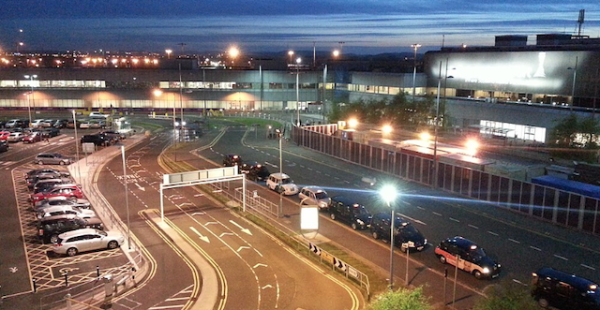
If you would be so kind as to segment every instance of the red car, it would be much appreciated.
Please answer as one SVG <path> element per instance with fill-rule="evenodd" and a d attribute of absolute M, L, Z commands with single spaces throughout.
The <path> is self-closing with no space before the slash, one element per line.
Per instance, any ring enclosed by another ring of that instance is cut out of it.
<path fill-rule="evenodd" d="M 6 141 L 7 139 L 10 134 L 10 132 L 8 131 L 0 131 L 0 141 Z"/>
<path fill-rule="evenodd" d="M 23 138 L 23 143 L 31 143 L 38 142 L 43 140 L 43 134 L 40 132 L 32 132 L 32 133 Z"/>
<path fill-rule="evenodd" d="M 45 192 L 40 192 L 32 195 L 31 198 L 32 203 L 34 204 L 38 201 L 49 198 L 56 197 L 79 198 L 79 199 L 84 198 L 83 193 L 80 188 L 76 185 L 72 184 L 62 184 L 56 186 Z"/>

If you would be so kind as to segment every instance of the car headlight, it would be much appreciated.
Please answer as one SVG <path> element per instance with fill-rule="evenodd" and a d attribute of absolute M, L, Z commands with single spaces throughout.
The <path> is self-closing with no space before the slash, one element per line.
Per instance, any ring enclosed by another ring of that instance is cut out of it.
<path fill-rule="evenodd" d="M 483 269 L 483 273 L 486 274 L 490 273 L 490 269 L 488 267 L 484 267 Z"/>
<path fill-rule="evenodd" d="M 365 224 L 362 220 L 358 219 L 356 220 L 358 224 L 363 225 Z"/>
<path fill-rule="evenodd" d="M 319 205 L 321 208 L 325 208 L 329 205 L 325 202 L 320 202 Z"/>

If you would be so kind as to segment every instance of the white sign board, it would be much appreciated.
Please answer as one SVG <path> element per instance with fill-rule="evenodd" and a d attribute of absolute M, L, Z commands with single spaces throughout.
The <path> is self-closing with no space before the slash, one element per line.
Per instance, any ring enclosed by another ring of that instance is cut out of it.
<path fill-rule="evenodd" d="M 178 173 L 171 174 L 167 174 L 163 175 L 163 185 L 171 185 L 179 183 L 186 183 L 200 180 L 211 179 L 215 179 L 221 177 L 234 176 L 238 176 L 238 166 L 228 167 L 194 171 Z"/>
<path fill-rule="evenodd" d="M 95 151 L 95 147 L 94 143 L 82 143 L 82 149 L 84 153 L 89 154 L 93 153 Z"/>
<path fill-rule="evenodd" d="M 319 210 L 318 206 L 314 205 L 308 205 L 301 208 L 300 220 L 301 220 L 300 224 L 302 230 L 317 230 L 318 228 Z"/>

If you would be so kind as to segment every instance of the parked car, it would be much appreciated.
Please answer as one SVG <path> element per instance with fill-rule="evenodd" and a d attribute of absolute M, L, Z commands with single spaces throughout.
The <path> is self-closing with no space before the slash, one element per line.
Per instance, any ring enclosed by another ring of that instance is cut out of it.
<path fill-rule="evenodd" d="M 325 190 L 319 187 L 313 186 L 308 186 L 303 188 L 300 191 L 298 195 L 301 201 L 301 203 L 309 205 L 317 205 L 320 210 L 324 210 L 328 208 L 331 201 L 331 199 Z"/>
<path fill-rule="evenodd" d="M 116 141 L 122 140 L 126 138 L 126 135 L 117 131 L 107 130 L 103 130 L 105 131 L 102 131 L 98 134 L 104 135 L 113 139 Z"/>
<path fill-rule="evenodd" d="M 34 169 L 27 172 L 25 177 L 28 178 L 41 174 L 48 173 L 52 173 L 58 175 L 56 176 L 66 177 L 70 176 L 70 173 L 61 171 L 51 168 L 40 168 L 38 169 Z"/>
<path fill-rule="evenodd" d="M 46 128 L 53 127 L 57 120 L 55 119 L 45 119 L 42 124 L 42 127 Z"/>
<path fill-rule="evenodd" d="M 11 119 L 5 124 L 5 128 L 21 128 L 28 127 L 29 123 L 29 121 L 25 121 L 20 119 Z"/>
<path fill-rule="evenodd" d="M 39 153 L 34 160 L 34 163 L 42 165 L 47 164 L 51 164 L 68 165 L 72 163 L 71 159 L 63 156 L 62 154 L 58 153 Z"/>
<path fill-rule="evenodd" d="M 270 173 L 266 166 L 262 165 L 255 161 L 250 161 L 246 162 L 243 162 L 240 168 L 241 172 L 246 174 L 248 179 L 254 181 L 261 181 L 265 180 L 269 177 Z"/>
<path fill-rule="evenodd" d="M 108 114 L 104 114 L 100 112 L 92 112 L 89 114 L 89 118 L 92 119 L 104 119 L 104 120 L 108 118 L 109 116 Z"/>
<path fill-rule="evenodd" d="M 24 137 L 23 139 L 23 143 L 33 143 L 38 142 L 43 140 L 43 134 L 40 132 L 32 132 Z"/>
<path fill-rule="evenodd" d="M 498 277 L 501 270 L 501 265 L 496 262 L 495 260 L 488 256 L 484 249 L 473 242 L 460 236 L 456 236 L 443 241 L 435 248 L 435 254 L 441 262 L 445 264 L 447 263 L 472 274 L 476 279 L 489 278 L 494 278 Z"/>
<path fill-rule="evenodd" d="M 597 284 L 587 279 L 551 268 L 546 267 L 538 270 L 533 274 L 533 284 L 532 295 L 542 308 L 546 308 L 553 307 L 564 310 L 600 310 L 600 294 Z"/>
<path fill-rule="evenodd" d="M 339 220 L 350 225 L 354 230 L 367 228 L 371 221 L 371 215 L 367 209 L 363 205 L 358 203 L 355 201 L 343 196 L 336 196 L 331 198 L 331 202 L 328 209 L 330 213 L 330 218 L 333 220 Z"/>
<path fill-rule="evenodd" d="M 7 138 L 7 142 L 12 142 L 14 143 L 22 141 L 24 137 L 24 134 L 20 132 L 11 132 Z"/>
<path fill-rule="evenodd" d="M 241 156 L 232 154 L 227 154 L 229 155 L 225 155 L 223 161 L 223 166 L 228 167 L 238 166 L 238 167 L 242 165 L 242 160 Z"/>
<path fill-rule="evenodd" d="M 89 228 L 85 229 L 80 229 L 60 234 L 53 245 L 52 251 L 56 253 L 70 256 L 74 256 L 81 252 L 103 249 L 113 249 L 117 248 L 124 243 L 124 238 L 121 234 L 114 232 L 108 232 L 96 229 Z"/>
<path fill-rule="evenodd" d="M 8 137 L 11 133 L 10 131 L 0 131 L 0 141 L 7 141 Z"/>
<path fill-rule="evenodd" d="M 78 198 L 83 198 L 83 193 L 80 188 L 76 185 L 72 184 L 62 184 L 56 186 L 50 190 L 45 192 L 36 193 L 31 196 L 31 200 L 34 204 L 38 201 L 45 199 L 61 196 L 63 197 Z"/>
<path fill-rule="evenodd" d="M 71 214 L 63 215 L 52 216 L 39 221 L 38 228 L 38 237 L 45 243 L 49 242 L 56 243 L 60 234 L 77 229 L 90 228 L 103 229 L 103 225 L 99 218 L 95 218 L 83 219 Z"/>
<path fill-rule="evenodd" d="M 288 175 L 284 173 L 274 173 L 269 176 L 266 182 L 266 186 L 270 189 L 276 191 L 285 195 L 296 195 L 299 191 L 298 187 Z"/>
<path fill-rule="evenodd" d="M 53 125 L 53 127 L 58 129 L 67 128 L 67 127 L 69 120 L 70 119 L 58 119 Z"/>
<path fill-rule="evenodd" d="M 86 199 L 80 198 L 82 199 L 73 198 L 69 197 L 57 196 L 58 197 L 53 197 L 41 200 L 36 202 L 33 206 L 33 210 L 37 212 L 44 209 L 55 206 L 69 206 L 80 209 L 91 209 L 91 203 Z"/>
<path fill-rule="evenodd" d="M 93 134 L 91 135 L 85 135 L 82 137 L 80 142 L 83 144 L 84 143 L 92 143 L 97 146 L 106 146 L 110 145 L 111 141 L 111 140 L 106 137 L 107 136 L 97 134 Z"/>
<path fill-rule="evenodd" d="M 9 147 L 9 145 L 7 141 L 0 141 L 0 152 L 4 152 L 8 151 Z"/>
<path fill-rule="evenodd" d="M 31 176 L 26 178 L 26 182 L 29 190 L 33 190 L 33 189 L 38 182 L 45 180 L 58 179 L 62 179 L 67 177 L 63 177 L 60 173 L 55 173 L 49 172 L 47 173 L 42 173 Z"/>
<path fill-rule="evenodd" d="M 43 127 L 44 119 L 36 119 L 32 121 L 29 127 L 34 128 L 38 128 Z"/>
<path fill-rule="evenodd" d="M 408 250 L 415 250 L 420 251 L 424 250 L 427 244 L 427 240 L 420 231 L 409 222 L 401 218 L 396 216 L 394 222 L 394 242 L 404 253 Z M 371 220 L 370 229 L 372 235 L 374 239 L 390 240 L 391 232 L 391 214 L 385 212 L 374 214 Z"/>
<path fill-rule="evenodd" d="M 31 189 L 33 193 L 45 192 L 53 188 L 58 185 L 63 184 L 69 184 L 73 182 L 70 179 L 66 178 L 54 178 L 50 179 L 38 180 Z"/>
<path fill-rule="evenodd" d="M 94 211 L 89 209 L 82 209 L 76 208 L 70 205 L 57 205 L 46 208 L 43 208 L 36 211 L 38 220 L 42 220 L 49 217 L 58 215 L 67 214 L 72 214 L 84 219 L 92 218 L 97 216 Z"/>
<path fill-rule="evenodd" d="M 48 127 L 43 130 L 44 134 L 47 134 L 50 138 L 55 137 L 59 135 L 60 135 L 60 130 L 57 128 L 52 127 Z"/>

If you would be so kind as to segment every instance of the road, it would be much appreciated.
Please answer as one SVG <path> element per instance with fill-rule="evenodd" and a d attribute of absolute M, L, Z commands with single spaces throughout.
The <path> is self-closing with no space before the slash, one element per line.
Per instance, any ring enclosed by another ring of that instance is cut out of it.
<path fill-rule="evenodd" d="M 215 309 L 320 309 L 324 306 L 329 309 L 358 309 L 361 303 L 357 290 L 333 277 L 323 273 L 321 269 L 300 257 L 263 231 L 191 188 L 170 189 L 164 193 L 166 218 L 185 240 L 193 245 L 217 271 L 220 281 L 219 294 L 222 298 Z M 125 308 L 133 302 L 149 309 L 160 309 L 176 296 L 182 308 L 190 300 L 197 297 L 193 295 L 180 296 L 183 291 L 197 292 L 198 282 L 191 277 L 192 272 L 182 264 L 176 245 L 163 246 L 155 233 L 150 232 L 142 211 L 160 208 L 159 185 L 164 170 L 157 161 L 162 150 L 171 142 L 169 134 L 165 132 L 129 150 L 126 155 L 126 164 L 128 173 L 129 206 L 132 232 L 141 239 L 158 266 L 156 273 L 146 287 L 132 293 L 124 300 L 115 302 L 113 308 Z M 121 158 L 115 158 L 101 170 L 99 188 L 125 222 L 127 215 L 126 207 L 123 203 L 123 164 Z M 331 292 L 332 296 L 318 294 L 324 291 Z"/>
<path fill-rule="evenodd" d="M 430 246 L 421 253 L 413 253 L 410 257 L 409 280 L 413 284 L 429 283 L 429 292 L 439 296 L 445 266 L 438 262 L 433 253 L 434 247 L 442 240 L 451 236 L 460 235 L 473 240 L 497 257 L 503 268 L 500 279 L 528 284 L 531 273 L 544 265 L 573 272 L 592 279 L 600 278 L 598 261 L 600 252 L 596 241 L 588 236 L 521 217 L 488 204 L 456 197 L 414 184 L 398 181 L 402 185 L 400 190 L 402 194 L 397 207 L 401 215 L 413 222 L 429 240 Z M 382 208 L 376 193 L 361 190 L 360 177 L 372 173 L 362 168 L 309 151 L 285 144 L 284 149 L 284 172 L 289 173 L 299 186 L 316 185 L 326 188 L 331 195 L 342 194 L 353 198 L 371 208 Z M 249 134 L 242 140 L 244 129 L 229 130 L 216 145 L 200 154 L 218 163 L 224 154 L 240 154 L 244 159 L 266 162 L 272 172 L 278 171 L 279 153 L 276 141 L 264 142 L 264 135 Z M 361 257 L 384 269 L 390 264 L 385 252 L 390 250 L 380 241 L 375 241 L 365 232 L 354 232 L 344 225 L 332 222 L 326 214 L 322 214 L 320 233 Z M 468 308 L 487 286 L 495 284 L 499 281 L 481 281 L 464 272 L 458 272 L 459 286 L 457 308 Z M 405 279 L 405 256 L 397 254 L 396 276 Z M 297 213 L 292 206 L 288 214 L 293 226 Z M 427 280 L 421 281 L 421 275 L 432 272 L 438 279 L 423 276 Z M 289 199 L 289 205 L 297 205 L 299 201 L 296 197 Z M 260 194 L 277 201 L 277 195 Z M 450 271 L 449 278 L 453 277 L 453 268 L 449 267 Z"/>

